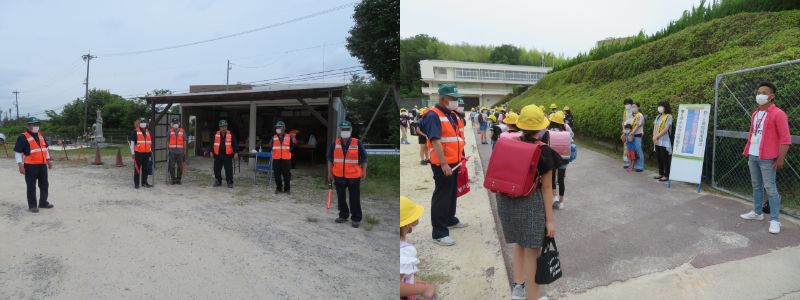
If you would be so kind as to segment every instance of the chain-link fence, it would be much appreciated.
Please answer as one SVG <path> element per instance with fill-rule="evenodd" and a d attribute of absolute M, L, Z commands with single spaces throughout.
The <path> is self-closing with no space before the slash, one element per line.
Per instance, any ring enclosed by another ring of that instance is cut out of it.
<path fill-rule="evenodd" d="M 715 92 L 715 103 L 713 144 L 712 187 L 752 201 L 752 188 L 747 158 L 742 155 L 749 132 L 751 116 L 757 105 L 755 101 L 757 85 L 762 82 L 770 82 L 776 85 L 777 91 L 774 103 L 788 115 L 790 132 L 792 136 L 792 144 L 785 159 L 784 167 L 776 172 L 776 180 L 779 192 L 782 198 L 782 211 L 800 218 L 800 147 L 796 144 L 800 144 L 800 59 L 781 63 L 720 74 L 716 77 Z"/>

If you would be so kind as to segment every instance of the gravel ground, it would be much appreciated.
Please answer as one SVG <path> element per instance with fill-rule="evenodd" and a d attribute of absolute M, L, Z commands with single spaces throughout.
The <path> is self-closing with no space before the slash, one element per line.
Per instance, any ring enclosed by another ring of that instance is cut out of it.
<path fill-rule="evenodd" d="M 131 165 L 124 167 L 79 165 L 59 161 L 50 173 L 50 201 L 56 207 L 33 215 L 27 211 L 23 178 L 16 170 L 13 160 L 0 159 L 0 281 L 0 299 L 88 299 L 131 298 L 184 299 L 315 299 L 319 298 L 352 299 L 389 299 L 397 296 L 397 263 L 398 208 L 396 199 L 375 199 L 362 196 L 362 206 L 367 217 L 359 229 L 332 222 L 337 214 L 335 198 L 331 210 L 323 208 L 327 191 L 321 180 L 322 169 L 294 169 L 292 195 L 274 195 L 274 184 L 253 186 L 251 173 L 237 174 L 235 189 L 211 187 L 211 162 L 207 159 L 191 159 L 182 186 L 165 185 L 160 175 L 153 189 L 133 189 L 131 181 Z M 105 162 L 113 162 L 113 157 L 104 157 Z"/>

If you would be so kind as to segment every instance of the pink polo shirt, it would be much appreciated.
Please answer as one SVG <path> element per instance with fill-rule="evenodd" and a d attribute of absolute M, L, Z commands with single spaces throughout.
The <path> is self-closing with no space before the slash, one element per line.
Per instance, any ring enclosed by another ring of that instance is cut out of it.
<path fill-rule="evenodd" d="M 763 126 L 763 132 L 759 148 L 759 159 L 765 160 L 770 159 L 774 159 L 778 157 L 780 145 L 791 145 L 791 137 L 788 124 L 788 118 L 786 114 L 774 104 L 770 104 L 766 111 L 767 113 Z M 755 117 L 759 110 L 757 109 L 751 114 L 750 130 L 748 136 L 747 142 L 744 148 L 743 155 L 748 157 L 749 153 L 750 144 L 753 133 L 753 122 Z"/>

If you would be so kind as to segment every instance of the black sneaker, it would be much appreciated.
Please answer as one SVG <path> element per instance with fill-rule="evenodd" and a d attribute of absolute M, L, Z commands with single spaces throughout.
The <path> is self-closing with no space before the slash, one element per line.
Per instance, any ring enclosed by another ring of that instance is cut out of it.
<path fill-rule="evenodd" d="M 229 188 L 233 188 L 233 183 L 228 183 L 227 186 Z"/>
<path fill-rule="evenodd" d="M 176 183 L 178 185 L 182 185 L 181 180 L 177 180 Z"/>
<path fill-rule="evenodd" d="M 281 189 L 280 188 L 276 188 L 275 193 L 276 194 L 280 194 L 281 193 Z"/>
<path fill-rule="evenodd" d="M 135 185 L 135 189 L 139 189 L 139 186 L 137 185 Z"/>
<path fill-rule="evenodd" d="M 46 209 L 52 208 L 55 206 L 49 203 L 48 203 L 44 205 L 40 205 L 39 208 L 48 208 Z"/>
<path fill-rule="evenodd" d="M 35 207 L 31 208 L 29 208 L 29 211 L 33 213 L 38 213 L 39 211 L 39 209 Z"/>
<path fill-rule="evenodd" d="M 425 165 L 426 164 L 426 160 L 421 160 L 420 163 L 421 165 Z"/>
<path fill-rule="evenodd" d="M 289 194 L 291 194 L 290 190 L 285 190 L 284 193 Z"/>
<path fill-rule="evenodd" d="M 141 185 L 147 188 L 152 188 L 153 186 L 147 183 L 143 183 L 145 184 Z"/>
<path fill-rule="evenodd" d="M 338 223 L 343 223 L 347 221 L 347 218 L 343 218 L 339 217 L 335 219 L 335 222 Z"/>
<path fill-rule="evenodd" d="M 360 222 L 352 221 L 351 224 L 352 227 L 355 228 L 359 228 L 360 224 Z"/>
<path fill-rule="evenodd" d="M 215 187 L 221 186 L 221 181 L 217 181 L 212 185 Z"/>

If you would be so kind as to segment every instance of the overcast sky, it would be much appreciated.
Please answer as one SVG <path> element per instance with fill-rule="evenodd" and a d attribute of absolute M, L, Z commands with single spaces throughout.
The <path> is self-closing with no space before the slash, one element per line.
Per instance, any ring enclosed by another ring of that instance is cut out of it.
<path fill-rule="evenodd" d="M 585 52 L 595 45 L 596 41 L 609 37 L 620 37 L 634 35 L 643 29 L 647 34 L 651 34 L 666 26 L 670 20 L 678 19 L 683 11 L 700 2 L 693 0 L 541 0 L 502 0 L 480 1 L 444 0 L 431 1 L 421 0 L 401 0 L 401 37 L 405 38 L 419 34 L 427 34 L 449 43 L 462 43 L 495 45 L 510 44 L 574 56 L 580 52 Z"/>
<path fill-rule="evenodd" d="M 90 62 L 90 88 L 107 89 L 119 95 L 143 94 L 154 89 L 188 90 L 191 84 L 224 84 L 227 58 L 235 64 L 259 68 L 245 68 L 234 65 L 230 75 L 230 82 L 246 82 L 322 71 L 324 54 L 324 69 L 331 70 L 360 65 L 357 59 L 351 56 L 345 47 L 345 39 L 354 23 L 352 19 L 353 6 L 288 24 L 240 36 L 183 48 L 142 54 L 110 57 L 105 54 L 157 48 L 203 40 L 270 25 L 309 15 L 352 2 L 347 0 L 239 1 L 205 0 L 135 1 L 76 1 L 39 0 L 35 1 L 0 1 L 0 42 L 0 108 L 5 116 L 13 102 L 13 90 L 18 89 L 20 115 L 35 114 L 47 109 L 53 109 L 84 95 L 85 64 L 80 57 L 89 50 L 99 57 Z M 325 82 L 342 82 L 350 77 L 339 74 Z M 284 53 L 288 50 L 309 48 L 315 48 Z"/>

